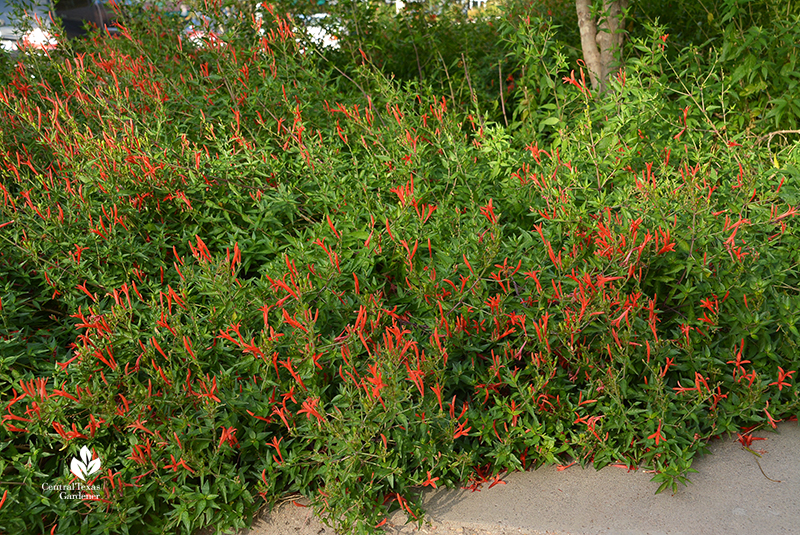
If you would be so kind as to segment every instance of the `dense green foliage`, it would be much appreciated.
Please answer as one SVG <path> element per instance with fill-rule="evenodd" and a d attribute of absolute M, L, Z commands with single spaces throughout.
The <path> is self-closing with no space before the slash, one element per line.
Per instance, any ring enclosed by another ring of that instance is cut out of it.
<path fill-rule="evenodd" d="M 674 48 L 671 28 L 650 24 L 642 10 L 627 45 L 625 65 L 605 96 L 590 93 L 579 70 L 574 28 L 558 27 L 569 11 L 557 1 L 546 7 L 513 5 L 470 21 L 460 14 L 413 9 L 406 15 L 341 3 L 336 17 L 347 24 L 338 50 L 318 50 L 296 39 L 294 24 L 273 7 L 225 20 L 222 39 L 187 40 L 174 17 L 131 16 L 116 37 L 97 36 L 54 51 L 0 59 L 0 386 L 4 407 L 0 459 L 3 476 L 0 533 L 191 533 L 202 526 L 242 527 L 257 508 L 299 491 L 343 530 L 371 533 L 393 506 L 421 519 L 415 493 L 423 486 L 489 484 L 503 472 L 556 463 L 644 465 L 655 470 L 654 491 L 678 487 L 709 439 L 798 415 L 800 232 L 795 215 L 800 193 L 800 152 L 773 129 L 791 129 L 800 113 L 790 99 L 798 73 L 781 70 L 800 25 L 746 11 L 709 14 L 709 33 L 685 34 Z M 41 486 L 76 483 L 68 462 L 87 445 L 101 461 L 97 500 L 65 499 Z M 728 68 L 741 59 L 761 64 L 756 73 Z"/>

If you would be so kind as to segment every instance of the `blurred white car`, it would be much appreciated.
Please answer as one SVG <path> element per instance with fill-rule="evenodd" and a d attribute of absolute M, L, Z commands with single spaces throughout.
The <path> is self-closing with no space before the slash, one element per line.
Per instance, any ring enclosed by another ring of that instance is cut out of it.
<path fill-rule="evenodd" d="M 207 16 L 201 12 L 192 9 L 186 4 L 178 4 L 179 15 L 186 25 L 182 35 L 192 44 L 198 48 L 204 48 L 208 46 L 215 48 L 226 45 L 222 38 L 225 31 L 223 26 L 216 24 Z M 228 7 L 224 7 L 222 13 L 224 17 L 233 17 L 233 10 Z"/>
<path fill-rule="evenodd" d="M 338 35 L 343 34 L 344 31 L 340 24 L 333 19 L 328 13 L 316 13 L 309 15 L 298 15 L 294 17 L 300 24 L 294 27 L 292 31 L 295 35 L 301 53 L 305 53 L 307 43 L 323 49 L 331 49 L 336 50 L 340 48 Z M 263 18 L 264 14 L 263 9 L 263 3 L 256 6 L 255 18 L 260 22 Z M 266 31 L 262 27 L 259 31 L 260 35 L 265 35 Z"/>
<path fill-rule="evenodd" d="M 50 2 L 46 0 L 27 1 L 18 6 L 13 5 L 6 0 L 0 0 L 0 49 L 13 53 L 18 51 L 21 47 L 37 49 L 54 49 L 57 45 L 57 41 L 49 30 L 50 24 Z"/>
<path fill-rule="evenodd" d="M 0 0 L 0 49 L 15 53 L 21 48 L 50 50 L 59 45 L 50 24 L 56 16 L 63 26 L 67 37 L 71 38 L 82 34 L 85 22 L 95 26 L 105 26 L 111 31 L 115 30 L 110 12 L 105 6 L 106 0 Z M 212 21 L 210 17 L 182 3 L 168 1 L 168 11 L 178 16 L 185 24 L 183 37 L 197 48 L 226 46 L 222 38 L 225 32 L 223 20 L 234 16 L 234 11 L 226 6 L 221 20 Z M 299 24 L 293 29 L 302 54 L 309 45 L 324 49 L 340 49 L 338 35 L 345 33 L 340 23 L 326 13 L 296 16 Z M 139 5 L 139 0 L 117 0 L 124 6 Z M 262 8 L 260 3 L 256 8 L 256 17 L 260 17 Z"/>
<path fill-rule="evenodd" d="M 52 22 L 57 19 L 63 28 L 66 38 L 75 38 L 85 33 L 85 25 L 103 27 L 113 31 L 113 17 L 110 9 L 106 7 L 104 0 L 0 0 L 0 49 L 14 54 L 21 48 L 47 50 L 54 48 L 59 44 L 52 28 Z"/>
<path fill-rule="evenodd" d="M 295 34 L 301 33 L 304 31 L 312 43 L 320 48 L 338 50 L 340 46 L 336 32 L 335 24 L 328 13 L 319 13 L 305 16 L 298 16 L 298 18 L 303 25 L 303 29 L 295 28 Z M 304 52 L 301 38 L 297 38 L 297 40 Z"/>

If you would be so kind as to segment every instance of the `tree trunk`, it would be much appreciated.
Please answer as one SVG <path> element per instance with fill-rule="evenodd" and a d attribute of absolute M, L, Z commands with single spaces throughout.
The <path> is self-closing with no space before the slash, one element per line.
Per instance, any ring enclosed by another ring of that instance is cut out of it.
<path fill-rule="evenodd" d="M 624 36 L 624 11 L 628 5 L 628 0 L 603 0 L 603 14 L 598 22 L 591 14 L 591 0 L 576 0 L 576 8 L 584 60 L 588 69 L 592 88 L 602 93 L 606 90 L 607 82 L 611 72 L 617 67 L 616 57 L 620 54 Z"/>

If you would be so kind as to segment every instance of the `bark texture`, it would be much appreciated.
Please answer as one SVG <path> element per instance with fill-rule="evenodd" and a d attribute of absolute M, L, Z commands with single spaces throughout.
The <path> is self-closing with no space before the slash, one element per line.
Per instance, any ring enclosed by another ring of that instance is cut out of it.
<path fill-rule="evenodd" d="M 618 60 L 624 38 L 624 11 L 628 5 L 628 0 L 603 0 L 603 9 L 600 15 L 599 20 L 592 16 L 591 9 L 592 0 L 576 0 L 576 8 L 584 60 L 589 71 L 592 88 L 601 92 L 605 91 L 610 74 L 618 65 Z"/>
<path fill-rule="evenodd" d="M 599 78 L 602 72 L 601 63 L 601 57 L 597 47 L 597 24 L 591 14 L 591 0 L 576 0 L 576 8 L 581 39 L 584 61 L 589 71 L 590 81 L 594 90 L 598 89 L 599 83 Z"/>

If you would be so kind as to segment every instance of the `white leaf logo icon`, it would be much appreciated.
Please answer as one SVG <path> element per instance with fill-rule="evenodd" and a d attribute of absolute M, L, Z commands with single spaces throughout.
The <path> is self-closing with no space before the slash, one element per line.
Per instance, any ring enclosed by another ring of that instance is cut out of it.
<path fill-rule="evenodd" d="M 101 459 L 92 459 L 92 453 L 85 445 L 79 452 L 81 459 L 75 458 L 72 459 L 70 467 L 72 473 L 82 481 L 85 481 L 88 476 L 100 470 L 101 466 Z"/>

